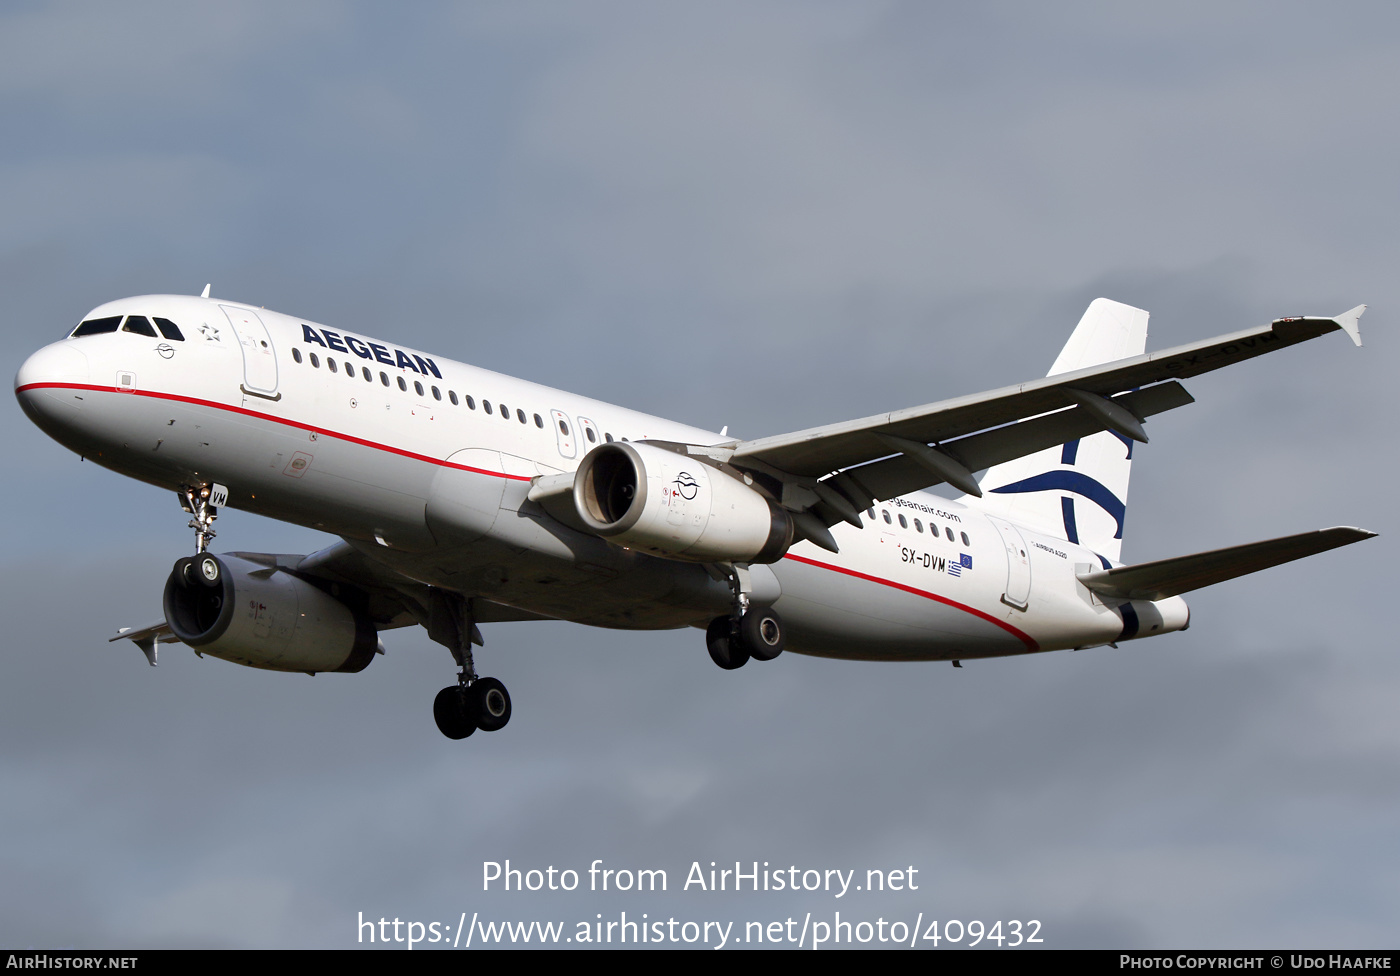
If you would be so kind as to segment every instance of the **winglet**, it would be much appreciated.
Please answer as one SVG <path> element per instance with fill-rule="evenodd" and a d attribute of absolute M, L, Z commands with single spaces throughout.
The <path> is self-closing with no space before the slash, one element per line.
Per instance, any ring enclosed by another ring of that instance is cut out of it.
<path fill-rule="evenodd" d="M 157 666 L 157 639 L 153 636 L 136 639 L 134 642 L 144 654 L 152 667 Z"/>
<path fill-rule="evenodd" d="M 175 642 L 179 640 L 170 632 L 167 622 L 162 621 L 139 628 L 121 627 L 117 634 L 109 639 L 109 643 L 125 639 L 132 641 L 143 653 L 151 666 L 157 666 L 157 654 L 159 642 Z"/>
<path fill-rule="evenodd" d="M 1363 346 L 1359 330 L 1359 319 L 1368 307 L 1364 304 L 1355 307 L 1332 318 L 1348 335 L 1357 347 Z"/>
<path fill-rule="evenodd" d="M 200 296 L 202 298 L 210 298 L 211 283 L 207 283 L 202 292 Z"/>

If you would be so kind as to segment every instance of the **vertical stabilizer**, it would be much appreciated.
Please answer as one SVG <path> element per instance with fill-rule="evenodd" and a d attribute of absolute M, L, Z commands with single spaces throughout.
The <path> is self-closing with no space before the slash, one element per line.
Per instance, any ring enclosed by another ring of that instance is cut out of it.
<path fill-rule="evenodd" d="M 964 502 L 1054 536 L 1083 545 L 1115 562 L 1119 561 L 1134 441 L 1120 434 L 1106 431 L 989 468 L 981 483 L 983 498 L 964 497 Z M 1149 315 L 1146 311 L 1098 297 L 1090 305 L 1047 375 L 1051 376 L 1143 354 L 1145 347 Z"/>

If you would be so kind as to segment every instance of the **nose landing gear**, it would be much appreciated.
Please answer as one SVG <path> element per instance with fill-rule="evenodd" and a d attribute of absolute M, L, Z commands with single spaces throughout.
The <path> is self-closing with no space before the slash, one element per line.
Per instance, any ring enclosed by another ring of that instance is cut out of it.
<path fill-rule="evenodd" d="M 227 503 L 228 489 L 220 484 L 201 483 L 202 484 L 181 486 L 177 493 L 182 509 L 193 516 L 188 526 L 196 531 L 196 555 L 206 553 L 209 543 L 217 534 L 211 525 L 217 517 L 217 509 Z"/>
<path fill-rule="evenodd" d="M 202 553 L 193 557 L 181 557 L 175 564 L 174 572 L 178 581 L 187 589 L 200 586 L 215 590 L 220 589 L 222 584 L 223 568 L 216 558 L 206 553 Z"/>

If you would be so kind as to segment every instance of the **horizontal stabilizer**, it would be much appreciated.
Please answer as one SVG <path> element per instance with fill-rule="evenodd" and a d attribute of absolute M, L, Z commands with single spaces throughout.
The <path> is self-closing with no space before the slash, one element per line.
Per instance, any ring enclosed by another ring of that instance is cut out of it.
<path fill-rule="evenodd" d="M 1079 575 L 1078 579 L 1088 588 L 1101 596 L 1113 599 L 1157 601 L 1373 537 L 1376 533 L 1352 527 L 1333 527 L 1325 529 L 1222 549 Z"/>

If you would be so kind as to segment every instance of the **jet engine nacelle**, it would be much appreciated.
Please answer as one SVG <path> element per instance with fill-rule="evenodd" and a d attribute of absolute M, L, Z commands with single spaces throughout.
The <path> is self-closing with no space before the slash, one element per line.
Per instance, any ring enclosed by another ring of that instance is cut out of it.
<path fill-rule="evenodd" d="M 787 512 L 748 484 L 696 458 L 646 444 L 615 442 L 598 446 L 585 457 L 576 474 L 573 489 L 574 507 L 587 528 L 617 544 L 671 558 L 699 562 L 727 561 L 769 563 L 780 559 L 793 542 L 794 527 Z"/>
<path fill-rule="evenodd" d="M 202 653 L 242 665 L 277 671 L 310 672 L 332 671 L 357 672 L 367 667 L 378 646 L 377 634 L 370 622 L 321 589 L 284 571 L 225 554 L 219 556 L 205 555 L 178 561 L 166 584 L 163 600 L 166 621 L 175 637 Z"/>

